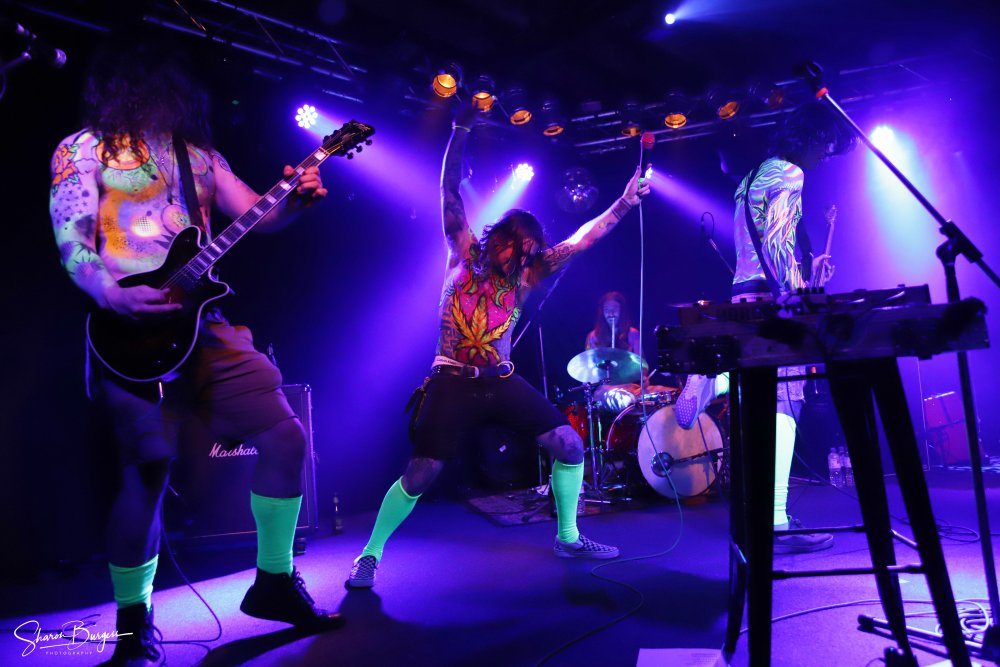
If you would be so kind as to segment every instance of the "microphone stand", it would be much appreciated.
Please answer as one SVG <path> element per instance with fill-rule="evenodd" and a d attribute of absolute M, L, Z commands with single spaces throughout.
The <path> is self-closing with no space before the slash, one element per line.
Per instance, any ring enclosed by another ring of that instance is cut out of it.
<path fill-rule="evenodd" d="M 701 229 L 703 237 L 707 241 L 709 245 L 715 252 L 719 258 L 724 264 L 731 275 L 735 275 L 735 271 L 730 265 L 715 242 L 713 237 L 705 231 L 704 220 L 706 215 L 712 217 L 713 227 L 713 233 L 714 231 L 714 217 L 711 212 L 704 212 L 701 217 Z"/>
<path fill-rule="evenodd" d="M 516 347 L 526 331 L 540 314 L 545 303 L 564 275 L 568 264 L 558 273 L 558 274 L 541 299 L 534 313 L 511 345 L 511 351 Z M 538 328 L 539 345 L 538 349 L 542 384 L 542 392 L 546 399 L 550 401 L 549 396 L 545 359 L 542 327 L 540 322 Z M 548 484 L 545 479 L 542 448 L 538 447 L 538 455 L 539 495 L 548 493 Z"/>
<path fill-rule="evenodd" d="M 871 141 L 863 131 L 830 95 L 828 89 L 820 83 L 822 68 L 815 62 L 805 66 L 805 78 L 814 86 L 816 99 L 823 103 L 847 123 L 859 138 L 887 167 L 938 223 L 940 232 L 947 238 L 937 249 L 936 254 L 942 263 L 945 274 L 948 301 L 954 304 L 961 299 L 955 267 L 955 259 L 961 255 L 980 268 L 999 289 L 1000 277 L 984 262 L 982 253 L 954 222 L 945 218 L 903 173 Z M 957 351 L 960 381 L 966 425 L 980 538 L 991 616 L 990 623 L 983 634 L 982 646 L 978 649 L 982 658 L 996 662 L 1000 661 L 1000 627 L 996 624 L 1000 618 L 1000 600 L 984 486 L 977 418 L 973 397 L 967 351 Z M 877 627 L 889 627 L 882 620 L 861 616 Z M 920 636 L 941 640 L 941 635 L 920 631 Z M 908 632 L 915 630 L 907 627 Z"/>

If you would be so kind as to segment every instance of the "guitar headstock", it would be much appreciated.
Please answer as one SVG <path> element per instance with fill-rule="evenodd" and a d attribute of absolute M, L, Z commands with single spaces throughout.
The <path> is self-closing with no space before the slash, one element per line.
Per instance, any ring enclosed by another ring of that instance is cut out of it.
<path fill-rule="evenodd" d="M 354 157 L 353 151 L 361 152 L 363 145 L 371 145 L 372 142 L 370 138 L 375 132 L 374 127 L 352 120 L 343 125 L 340 129 L 324 138 L 321 149 L 329 155 L 346 155 L 349 159 Z"/>
<path fill-rule="evenodd" d="M 826 207 L 824 212 L 824 216 L 826 221 L 829 225 L 833 225 L 836 221 L 838 211 L 837 207 L 835 203 L 829 203 Z"/>

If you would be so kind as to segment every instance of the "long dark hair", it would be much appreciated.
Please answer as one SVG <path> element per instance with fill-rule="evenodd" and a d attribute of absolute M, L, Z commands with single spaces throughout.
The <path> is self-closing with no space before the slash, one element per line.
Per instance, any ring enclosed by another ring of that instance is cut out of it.
<path fill-rule="evenodd" d="M 817 101 L 806 103 L 787 116 L 772 138 L 772 154 L 797 164 L 810 148 L 823 148 L 828 156 L 839 155 L 850 151 L 856 143 L 856 137 L 849 127 L 826 106 Z"/>
<path fill-rule="evenodd" d="M 611 331 L 604 315 L 604 305 L 609 301 L 616 301 L 620 307 L 619 323 L 616 329 L 616 340 L 615 347 L 629 350 L 629 333 L 632 327 L 632 323 L 625 296 L 621 293 L 614 290 L 603 295 L 598 302 L 594 329 L 597 347 L 611 347 Z"/>
<path fill-rule="evenodd" d="M 483 231 L 476 260 L 475 271 L 482 276 L 488 275 L 499 251 L 508 243 L 513 241 L 513 259 L 514 274 L 505 277 L 514 285 L 526 284 L 533 285 L 541 278 L 541 263 L 536 261 L 531 256 L 522 273 L 521 262 L 524 258 L 523 241 L 527 239 L 535 240 L 539 252 L 545 247 L 543 227 L 533 214 L 523 209 L 511 209 L 505 213 L 493 224 L 486 227 Z"/>
<path fill-rule="evenodd" d="M 168 45 L 155 39 L 132 46 L 105 44 L 98 48 L 91 63 L 85 85 L 83 112 L 83 123 L 104 141 L 102 159 L 106 161 L 116 157 L 128 146 L 135 157 L 140 160 L 139 141 L 152 134 L 178 134 L 189 143 L 207 149 L 211 147 L 208 94 L 205 88 L 194 76 L 190 60 L 178 45 Z"/>

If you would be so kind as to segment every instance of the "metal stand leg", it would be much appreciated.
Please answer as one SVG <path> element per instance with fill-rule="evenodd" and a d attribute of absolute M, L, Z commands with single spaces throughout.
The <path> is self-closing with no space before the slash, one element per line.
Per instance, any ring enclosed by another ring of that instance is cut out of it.
<path fill-rule="evenodd" d="M 896 563 L 888 504 L 879 449 L 879 439 L 871 387 L 864 377 L 864 367 L 855 362 L 846 364 L 829 364 L 828 369 L 831 392 L 853 464 L 857 491 L 878 590 L 889 629 L 908 661 L 917 664 L 906 631 L 905 615 L 898 575 L 889 571 Z"/>
<path fill-rule="evenodd" d="M 954 598 L 922 468 L 920 464 L 918 449 L 897 365 L 893 358 L 868 362 L 867 371 L 875 396 L 902 493 L 938 619 L 949 658 L 955 667 L 968 667 L 971 663 L 963 636 Z"/>
<path fill-rule="evenodd" d="M 748 598 L 748 647 L 751 666 L 770 664 L 771 640 L 770 629 L 772 613 L 773 525 L 775 468 L 775 400 L 777 385 L 776 367 L 742 370 L 738 390 L 741 407 L 742 441 L 745 447 L 754 451 L 752 458 L 744 451 L 742 471 L 745 496 L 745 527 L 747 540 Z"/>
<path fill-rule="evenodd" d="M 728 461 L 730 473 L 730 530 L 729 589 L 727 627 L 723 652 L 727 663 L 731 661 L 739 639 L 747 588 L 747 570 L 746 551 L 747 547 L 745 515 L 746 500 L 743 480 L 744 460 L 741 424 L 741 406 L 738 391 L 733 393 L 730 400 L 730 445 Z M 739 387 L 739 372 L 734 370 L 731 374 L 732 387 Z"/>

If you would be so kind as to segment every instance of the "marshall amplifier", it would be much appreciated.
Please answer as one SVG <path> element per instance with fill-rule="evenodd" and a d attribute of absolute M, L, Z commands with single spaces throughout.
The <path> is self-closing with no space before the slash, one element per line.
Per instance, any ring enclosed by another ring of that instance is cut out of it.
<path fill-rule="evenodd" d="M 164 520 L 167 531 L 173 539 L 206 541 L 216 539 L 255 538 L 256 530 L 250 507 L 251 481 L 258 457 L 256 448 L 246 442 L 227 448 L 213 439 L 204 425 L 196 418 L 182 428 L 178 449 L 178 458 L 173 464 L 170 487 L 164 501 Z M 301 421 L 307 437 L 307 445 L 303 474 L 303 499 L 296 532 L 296 539 L 317 531 L 318 513 L 316 489 L 311 400 L 311 387 L 307 385 L 284 385 L 282 389 L 290 405 Z"/>

